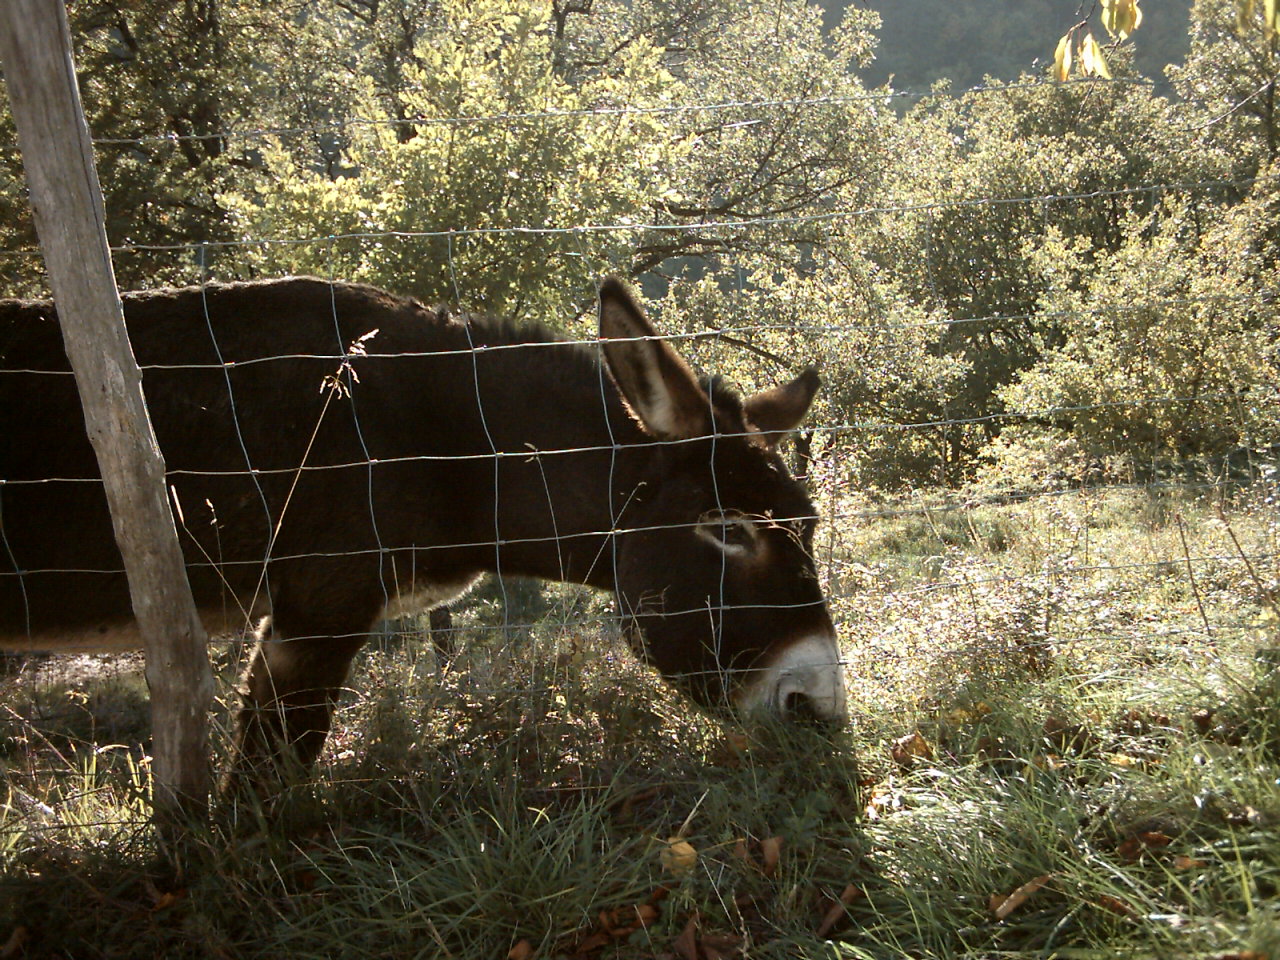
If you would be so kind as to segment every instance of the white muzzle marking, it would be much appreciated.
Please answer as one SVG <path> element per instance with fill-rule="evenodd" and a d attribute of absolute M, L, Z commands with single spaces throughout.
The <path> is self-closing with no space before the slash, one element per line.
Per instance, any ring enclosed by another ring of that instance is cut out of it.
<path fill-rule="evenodd" d="M 844 724 L 848 718 L 847 700 L 843 672 L 838 649 L 833 638 L 826 634 L 809 636 L 791 645 L 771 664 L 746 683 L 736 698 L 738 710 L 745 715 L 764 708 L 783 717 L 790 715 L 795 697 L 803 697 L 810 712 L 819 719 Z"/>

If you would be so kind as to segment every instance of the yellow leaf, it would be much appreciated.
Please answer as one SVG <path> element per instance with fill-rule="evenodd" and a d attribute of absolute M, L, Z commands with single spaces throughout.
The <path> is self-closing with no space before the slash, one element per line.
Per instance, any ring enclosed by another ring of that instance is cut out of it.
<path fill-rule="evenodd" d="M 817 931 L 817 936 L 824 939 L 837 924 L 847 916 L 846 907 L 865 894 L 860 887 L 851 884 L 846 886 L 840 897 L 839 901 L 831 905 Z"/>
<path fill-rule="evenodd" d="M 1054 62 L 1054 76 L 1060 83 L 1068 79 L 1072 64 L 1071 39 L 1073 33 L 1069 30 L 1060 40 L 1055 51 Z"/>
<path fill-rule="evenodd" d="M 1112 36 L 1116 36 L 1117 32 L 1116 25 L 1117 25 L 1118 9 L 1120 5 L 1119 0 L 1102 0 L 1102 10 L 1101 21 L 1104 27 Z"/>
<path fill-rule="evenodd" d="M 767 877 L 772 876 L 776 871 L 780 856 L 783 840 L 779 835 L 761 840 L 762 866 L 762 872 Z"/>
<path fill-rule="evenodd" d="M 1097 76 L 1110 79 L 1111 75 L 1100 46 L 1090 32 L 1081 42 L 1080 48 L 1081 64 L 1084 73 L 1089 76 Z M 1275 0 L 1268 0 L 1268 2 L 1275 2 Z"/>
<path fill-rule="evenodd" d="M 992 709 L 986 702 L 980 702 L 970 707 L 958 707 L 946 713 L 946 720 L 956 726 L 975 722 L 990 713 Z"/>
<path fill-rule="evenodd" d="M 1110 35 L 1121 40 L 1127 39 L 1137 28 L 1141 21 L 1142 15 L 1137 5 L 1138 0 L 1103 0 L 1103 11 L 1101 19 L 1103 25 Z"/>

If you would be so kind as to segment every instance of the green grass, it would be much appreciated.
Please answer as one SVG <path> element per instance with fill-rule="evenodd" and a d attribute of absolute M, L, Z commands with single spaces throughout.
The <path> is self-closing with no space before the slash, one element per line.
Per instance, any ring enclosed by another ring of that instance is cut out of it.
<path fill-rule="evenodd" d="M 25 718 L 0 730 L 8 791 L 0 815 L 0 944 L 16 930 L 28 957 L 499 957 L 686 957 L 696 941 L 702 957 L 939 958 L 1280 957 L 1280 681 L 1254 651 L 1278 645 L 1274 605 L 1280 523 L 1273 504 L 1248 490 L 1224 505 L 1187 496 L 1111 490 L 952 510 L 917 498 L 884 515 L 847 503 L 821 559 L 848 658 L 854 723 L 836 736 L 763 726 L 742 736 L 701 716 L 629 658 L 618 642 L 579 625 L 603 606 L 573 590 L 512 591 L 507 619 L 522 624 L 529 609 L 544 617 L 537 627 L 495 631 L 503 616 L 486 593 L 457 621 L 463 642 L 457 662 L 441 672 L 426 645 L 394 642 L 362 662 L 316 780 L 289 790 L 271 816 L 252 808 L 226 810 L 195 834 L 180 882 L 161 866 L 145 812 L 144 707 L 136 674 L 9 677 L 5 701 Z M 697 852 L 686 873 L 665 870 L 662 853 L 677 834 Z M 998 917 L 1000 902 L 1031 881 L 1039 888 Z"/>

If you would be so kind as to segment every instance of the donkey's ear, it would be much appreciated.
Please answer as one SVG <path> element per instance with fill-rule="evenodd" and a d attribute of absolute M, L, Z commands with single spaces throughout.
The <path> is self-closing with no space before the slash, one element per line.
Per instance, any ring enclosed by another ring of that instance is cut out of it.
<path fill-rule="evenodd" d="M 652 338 L 658 336 L 628 287 L 617 278 L 608 278 L 602 283 L 599 293 L 599 328 L 607 367 L 631 411 L 649 433 L 661 439 L 687 439 L 708 434 L 711 430 L 710 401 L 689 366 L 666 341 Z"/>
<path fill-rule="evenodd" d="M 743 404 L 749 423 L 758 429 L 766 443 L 774 448 L 785 436 L 799 425 L 807 412 L 820 384 L 817 372 L 812 368 L 807 368 L 800 376 L 790 382 L 759 393 L 747 399 Z"/>

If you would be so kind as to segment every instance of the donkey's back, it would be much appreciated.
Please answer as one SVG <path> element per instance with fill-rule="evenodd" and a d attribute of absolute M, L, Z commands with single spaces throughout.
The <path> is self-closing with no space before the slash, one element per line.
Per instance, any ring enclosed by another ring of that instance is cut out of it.
<path fill-rule="evenodd" d="M 346 556 L 344 583 L 362 566 L 377 565 L 380 544 L 370 484 L 370 462 L 417 458 L 416 504 L 444 497 L 439 485 L 465 487 L 471 470 L 465 457 L 478 451 L 473 394 L 467 404 L 468 333 L 463 325 L 414 301 L 363 286 L 292 277 L 284 280 L 126 294 L 123 306 L 158 442 L 163 453 L 194 593 L 213 630 L 246 625 L 267 606 L 271 566 L 282 581 L 322 555 Z M 133 644 L 129 597 L 99 474 L 51 302 L 0 302 L 0 633 L 7 648 L 94 649 Z M 363 354 L 377 352 L 412 370 L 411 378 L 389 376 L 382 366 L 367 374 L 358 397 L 351 392 Z M 418 394 L 407 410 L 432 410 L 432 422 L 405 423 L 404 396 L 410 389 Z M 381 520 L 392 540 L 404 499 L 392 497 Z M 341 600 L 341 583 L 292 588 Z"/>

